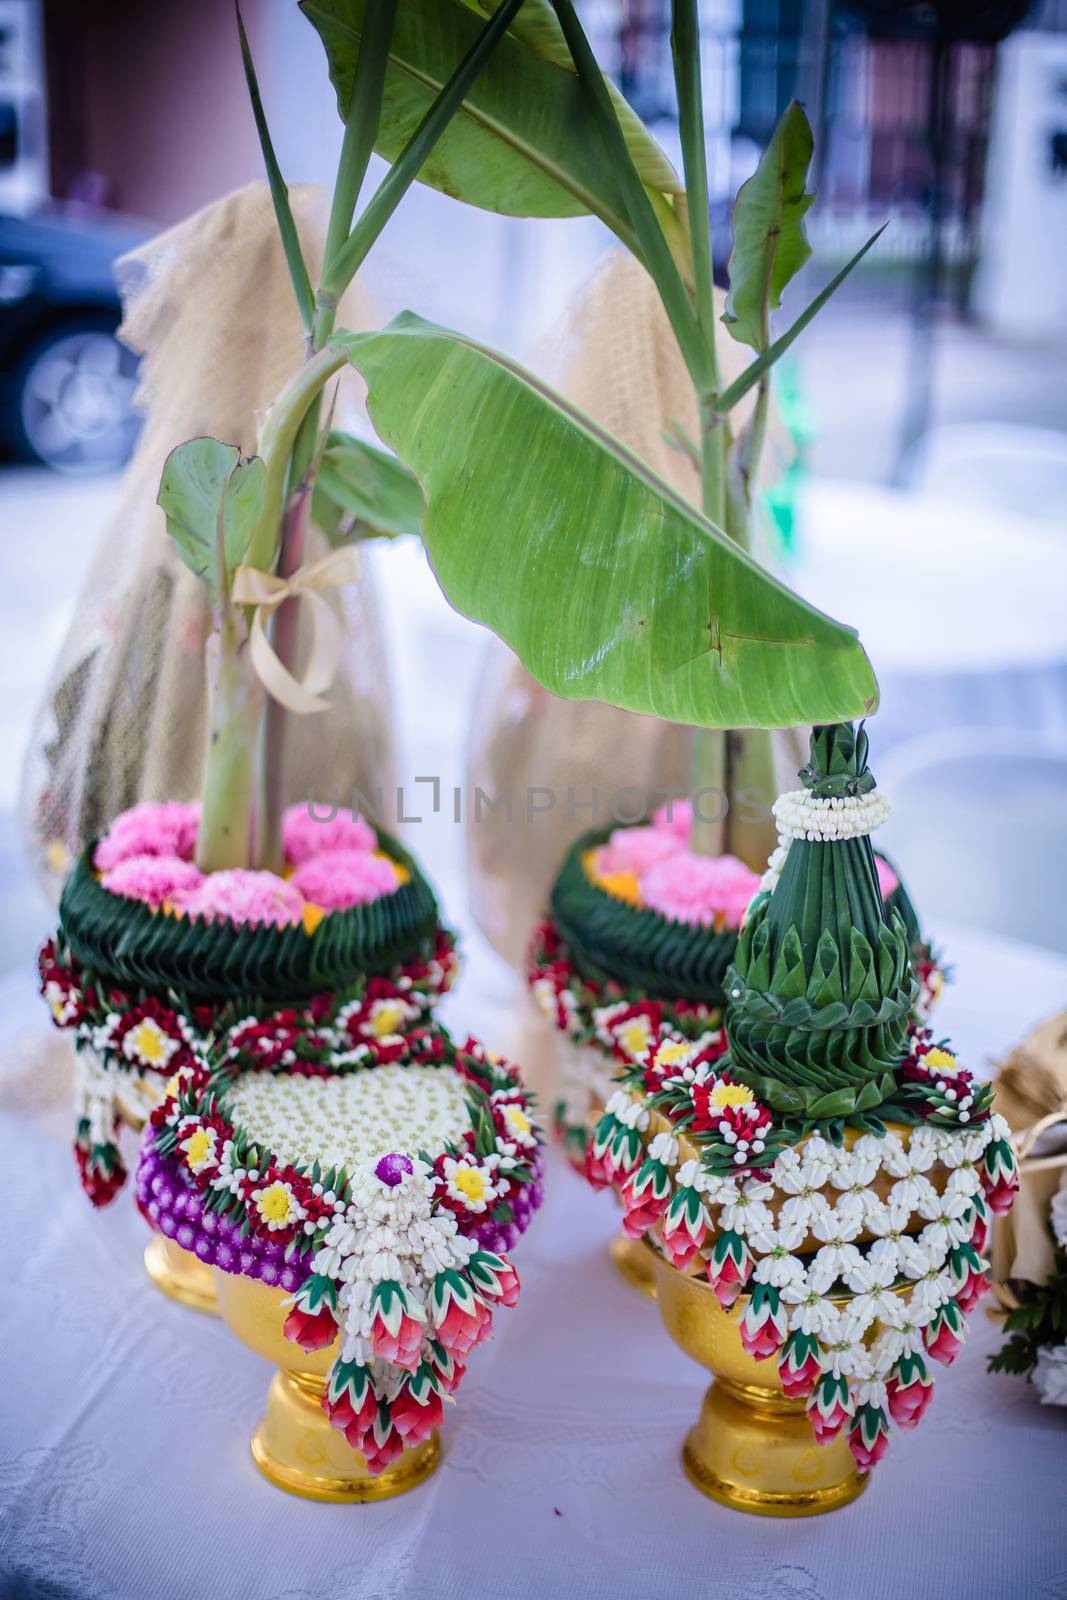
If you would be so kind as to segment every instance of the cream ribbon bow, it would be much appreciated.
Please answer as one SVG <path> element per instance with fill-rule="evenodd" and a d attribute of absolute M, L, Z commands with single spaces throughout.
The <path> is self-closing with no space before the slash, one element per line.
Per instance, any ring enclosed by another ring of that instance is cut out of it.
<path fill-rule="evenodd" d="M 268 692 L 290 711 L 301 715 L 327 709 L 330 702 L 322 696 L 336 675 L 341 653 L 341 629 L 337 616 L 319 591 L 339 587 L 355 580 L 360 570 L 357 547 L 347 544 L 318 561 L 301 568 L 285 579 L 255 568 L 239 566 L 234 573 L 232 600 L 255 607 L 250 634 L 251 663 Z M 302 679 L 297 679 L 282 663 L 268 639 L 266 625 L 274 611 L 288 599 L 304 598 L 308 605 L 311 630 L 308 660 Z"/>

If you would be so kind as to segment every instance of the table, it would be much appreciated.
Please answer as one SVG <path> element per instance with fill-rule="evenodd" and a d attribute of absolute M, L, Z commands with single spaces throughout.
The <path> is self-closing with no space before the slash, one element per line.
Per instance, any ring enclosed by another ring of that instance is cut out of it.
<path fill-rule="evenodd" d="M 139 1267 L 145 1231 L 127 1195 L 94 1217 L 75 1184 L 65 1105 L 12 1110 L 9 1073 L 3 1136 L 5 1295 L 0 1314 L 7 1415 L 0 1443 L 0 1594 L 35 1600 L 204 1600 L 639 1600 L 692 1592 L 724 1600 L 963 1600 L 1059 1600 L 1067 1591 L 1063 1486 L 1067 1471 L 1067 1413 L 1042 1407 L 1022 1380 L 985 1376 L 984 1359 L 1001 1335 L 982 1313 L 916 1435 L 897 1435 L 863 1498 L 826 1518 L 795 1522 L 746 1518 L 704 1500 L 683 1478 L 677 1450 L 701 1397 L 703 1376 L 667 1339 L 653 1307 L 622 1284 L 605 1256 L 617 1215 L 608 1197 L 594 1195 L 554 1155 L 544 1209 L 515 1253 L 525 1289 L 517 1309 L 499 1314 L 495 1341 L 478 1353 L 444 1429 L 444 1462 L 434 1478 L 411 1495 L 370 1507 L 323 1506 L 287 1498 L 258 1477 L 247 1450 L 270 1372 L 217 1322 L 160 1299 Z M 1067 959 L 962 929 L 938 928 L 960 976 L 941 1006 L 940 1021 L 976 1065 L 997 1054 L 1067 999 Z M 519 984 L 472 935 L 468 972 L 446 1003 L 450 1027 L 471 1026 L 502 1049 L 521 1034 Z M 0 984 L 6 1036 L 25 1023 L 42 1037 L 29 975 Z M 33 1247 L 14 1245 L 31 1228 Z"/>
<path fill-rule="evenodd" d="M 882 697 L 876 725 L 878 753 L 910 735 L 934 729 L 976 725 L 1029 729 L 1063 737 L 1067 732 L 1067 633 L 1064 628 L 1062 598 L 1067 589 L 1067 541 L 1061 528 L 964 501 L 855 481 L 815 479 L 805 483 L 799 499 L 797 553 L 781 572 L 786 582 L 828 614 L 857 628 L 880 681 Z"/>

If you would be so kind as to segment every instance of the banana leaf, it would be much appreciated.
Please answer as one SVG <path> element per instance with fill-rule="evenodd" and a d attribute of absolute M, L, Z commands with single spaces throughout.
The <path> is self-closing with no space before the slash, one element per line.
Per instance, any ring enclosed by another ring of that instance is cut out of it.
<path fill-rule="evenodd" d="M 417 481 L 398 459 L 366 441 L 340 431 L 330 431 L 315 480 L 312 519 L 333 545 L 347 542 L 354 538 L 419 536 L 424 503 Z"/>
<path fill-rule="evenodd" d="M 333 340 L 369 384 L 369 412 L 378 435 L 416 475 L 426 501 L 422 536 L 442 589 L 457 610 L 497 632 L 543 685 L 566 699 L 595 699 L 678 722 L 714 727 L 778 727 L 867 715 L 877 706 L 877 682 L 855 631 L 824 616 L 771 576 L 619 442 L 508 358 L 405 312 L 380 333 L 339 333 Z"/>
<path fill-rule="evenodd" d="M 502 39 L 420 171 L 418 180 L 477 207 L 509 215 L 555 217 L 595 214 L 639 255 L 622 190 L 605 156 L 597 126 L 554 19 L 554 33 L 540 3 L 526 20 L 532 0 L 527 0 L 508 34 Z M 391 162 L 399 154 L 445 82 L 476 39 L 484 23 L 485 7 L 474 8 L 458 0 L 404 0 L 396 16 L 375 150 Z M 347 116 L 368 0 L 300 0 L 301 8 L 322 38 L 342 120 Z M 618 106 L 629 148 L 673 248 L 686 260 L 688 248 L 681 183 L 659 146 L 624 102 Z M 681 220 L 668 196 L 674 196 L 682 213 Z"/>
<path fill-rule="evenodd" d="M 804 189 L 813 152 L 812 132 L 801 106 L 794 100 L 783 113 L 752 177 L 740 188 L 733 208 L 733 244 L 729 264 L 730 288 L 722 320 L 736 340 L 758 351 L 768 344 L 767 312 L 779 306 L 783 289 L 812 255 L 803 220 L 815 197 Z"/>

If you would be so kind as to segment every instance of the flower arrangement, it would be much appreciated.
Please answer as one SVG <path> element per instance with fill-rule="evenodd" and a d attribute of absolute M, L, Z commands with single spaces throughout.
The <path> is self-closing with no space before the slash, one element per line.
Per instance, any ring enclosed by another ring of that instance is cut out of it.
<path fill-rule="evenodd" d="M 774 1361 L 785 1396 L 805 1400 L 815 1439 L 822 1445 L 843 1432 L 861 1471 L 878 1462 L 887 1447 L 890 1420 L 907 1429 L 917 1423 L 931 1396 L 930 1361 L 951 1364 L 965 1337 L 965 1320 L 987 1288 L 990 1217 L 1010 1208 L 1019 1179 L 1007 1122 L 992 1110 L 992 1095 L 914 1013 L 918 992 L 906 922 L 883 895 L 867 830 L 888 809 L 866 766 L 867 737 L 843 725 L 816 729 L 802 790 L 775 803 L 784 842 L 761 891 L 747 911 L 726 980 L 725 1031 L 683 1010 L 623 1003 L 591 1010 L 595 1037 L 618 1061 L 610 1096 L 586 1152 L 586 1174 L 594 1185 L 616 1191 L 630 1238 L 644 1238 L 677 1271 L 706 1280 L 722 1308 L 738 1307 L 737 1329 L 744 1351 L 758 1361 Z M 571 991 L 550 966 L 533 980 L 543 999 Z M 557 998 L 557 1015 L 573 1028 L 575 1013 Z"/>
<path fill-rule="evenodd" d="M 418 1028 L 403 1038 L 376 1034 L 374 1010 L 364 1002 L 316 1019 L 316 1045 L 268 1040 L 261 1022 L 235 1024 L 208 1059 L 181 1065 L 149 1120 L 137 1175 L 138 1203 L 153 1226 L 223 1272 L 243 1274 L 292 1293 L 284 1334 L 307 1352 L 341 1343 L 322 1398 L 330 1420 L 377 1475 L 407 1448 L 429 1437 L 462 1378 L 471 1349 L 491 1335 L 494 1310 L 517 1302 L 519 1281 L 506 1255 L 541 1201 L 541 1139 L 517 1072 L 470 1039 L 459 1048 L 437 1027 Z"/>
<path fill-rule="evenodd" d="M 453 982 L 456 966 L 453 936 L 439 928 L 430 952 L 378 975 L 361 974 L 342 992 L 321 992 L 301 1003 L 274 1008 L 239 996 L 208 1001 L 169 987 L 165 999 L 145 987 L 122 988 L 98 979 L 77 960 L 64 940 L 47 942 L 38 956 L 41 989 L 57 1027 L 70 1031 L 77 1053 L 75 1152 L 83 1186 L 94 1207 L 109 1203 L 125 1181 L 126 1171 L 119 1147 L 119 1123 L 142 1127 L 174 1073 L 203 1065 L 220 1049 L 225 1059 L 244 1066 L 282 1066 L 311 1075 L 341 1070 L 353 1059 L 387 1059 L 401 1048 L 404 1034 L 427 1021 L 434 1004 Z"/>
<path fill-rule="evenodd" d="M 579 839 L 559 876 L 553 894 L 553 917 L 534 932 L 527 963 L 527 980 L 538 1007 L 559 1034 L 559 1078 L 553 1126 L 579 1168 L 620 1060 L 634 1062 L 620 1043 L 630 1029 L 640 1048 L 709 1030 L 725 1050 L 721 1023 L 725 977 L 748 906 L 774 883 L 775 867 L 762 879 L 732 856 L 705 857 L 688 847 L 690 802 L 682 801 L 661 809 L 647 823 Z M 912 1010 L 917 1023 L 924 1023 L 943 988 L 944 967 L 920 931 L 917 915 L 893 865 L 875 852 L 879 889 L 886 907 L 900 914 L 907 930 L 917 991 Z M 923 1035 L 915 1048 L 930 1045 Z"/>

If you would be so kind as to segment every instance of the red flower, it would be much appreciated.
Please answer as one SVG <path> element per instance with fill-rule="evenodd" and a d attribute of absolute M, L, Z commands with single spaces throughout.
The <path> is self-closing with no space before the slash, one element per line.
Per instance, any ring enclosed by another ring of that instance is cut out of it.
<path fill-rule="evenodd" d="M 744 1240 L 731 1229 L 718 1234 L 708 1265 L 707 1275 L 717 1299 L 724 1309 L 729 1309 L 739 1297 L 751 1273 L 752 1259 Z"/>
<path fill-rule="evenodd" d="M 933 1396 L 933 1380 L 929 1377 L 921 1356 L 902 1357 L 887 1383 L 887 1397 L 890 1414 L 895 1424 L 903 1430 L 909 1430 L 917 1426 Z"/>
<path fill-rule="evenodd" d="M 405 1387 L 390 1403 L 390 1413 L 393 1426 L 409 1448 L 429 1437 L 433 1430 L 441 1425 L 443 1414 L 442 1396 L 429 1384 L 427 1399 L 420 1403 L 412 1393 L 409 1387 Z"/>
<path fill-rule="evenodd" d="M 631 1239 L 641 1239 L 665 1214 L 670 1197 L 669 1180 L 659 1184 L 651 1162 L 647 1162 L 632 1172 L 620 1186 L 618 1192 L 624 1208 L 622 1227 L 624 1233 Z"/>
<path fill-rule="evenodd" d="M 812 1392 L 822 1370 L 818 1355 L 817 1342 L 812 1336 L 795 1331 L 788 1338 L 779 1355 L 778 1370 L 784 1393 L 788 1398 L 807 1398 Z"/>
<path fill-rule="evenodd" d="M 952 1364 L 962 1347 L 965 1334 L 965 1324 L 963 1315 L 955 1300 L 950 1299 L 941 1306 L 924 1334 L 926 1348 L 929 1354 L 946 1365 Z"/>
<path fill-rule="evenodd" d="M 412 1314 L 405 1292 L 395 1283 L 384 1282 L 376 1285 L 373 1294 L 374 1315 L 371 1330 L 371 1341 L 375 1356 L 404 1369 L 412 1370 L 419 1365 L 424 1321 Z"/>
<path fill-rule="evenodd" d="M 372 1430 L 366 1437 L 361 1447 L 368 1471 L 373 1476 L 377 1476 L 404 1452 L 405 1444 L 402 1434 L 391 1428 L 380 1439 L 377 1429 Z"/>
<path fill-rule="evenodd" d="M 661 1239 L 664 1253 L 672 1265 L 683 1272 L 687 1269 L 700 1248 L 706 1234 L 706 1229 L 703 1219 L 698 1219 L 694 1227 L 683 1213 L 672 1227 L 665 1223 L 661 1232 Z"/>
<path fill-rule="evenodd" d="M 362 1451 L 364 1438 L 373 1426 L 378 1414 L 378 1402 L 369 1371 L 357 1363 L 337 1361 L 332 1369 L 323 1396 L 322 1403 L 332 1424 L 345 1434 L 347 1441 L 354 1449 Z"/>
<path fill-rule="evenodd" d="M 125 1181 L 128 1175 L 115 1147 L 108 1147 L 115 1152 L 109 1160 L 85 1148 L 80 1140 L 76 1140 L 73 1146 L 83 1190 L 95 1208 L 100 1208 L 110 1203 Z"/>
<path fill-rule="evenodd" d="M 767 1284 L 757 1283 L 741 1317 L 739 1328 L 741 1342 L 747 1354 L 758 1360 L 766 1359 L 777 1353 L 785 1340 L 787 1327 L 777 1290 Z"/>
<path fill-rule="evenodd" d="M 586 1147 L 584 1162 L 584 1174 L 587 1180 L 594 1189 L 601 1190 L 610 1187 L 612 1183 L 612 1170 L 608 1163 L 606 1149 L 601 1155 L 597 1155 L 594 1142 L 590 1140 Z"/>
<path fill-rule="evenodd" d="M 808 1403 L 807 1412 L 817 1442 L 821 1445 L 829 1442 L 836 1437 L 852 1413 L 847 1381 L 830 1373 L 824 1373 L 817 1382 Z"/>
<path fill-rule="evenodd" d="M 850 1427 L 848 1434 L 848 1444 L 857 1465 L 861 1471 L 867 1471 L 881 1460 L 888 1446 L 888 1425 L 882 1408 L 864 1404 Z"/>
<path fill-rule="evenodd" d="M 469 1308 L 464 1308 L 455 1295 L 451 1299 L 443 1319 L 437 1323 L 436 1335 L 441 1344 L 461 1362 L 465 1362 L 471 1350 L 479 1343 L 491 1336 L 492 1315 L 488 1307 L 471 1293 Z"/>
<path fill-rule="evenodd" d="M 316 1313 L 310 1313 L 295 1306 L 290 1310 L 284 1325 L 284 1336 L 300 1345 L 307 1352 L 328 1348 L 337 1336 L 338 1328 L 332 1308 L 324 1303 Z"/>

